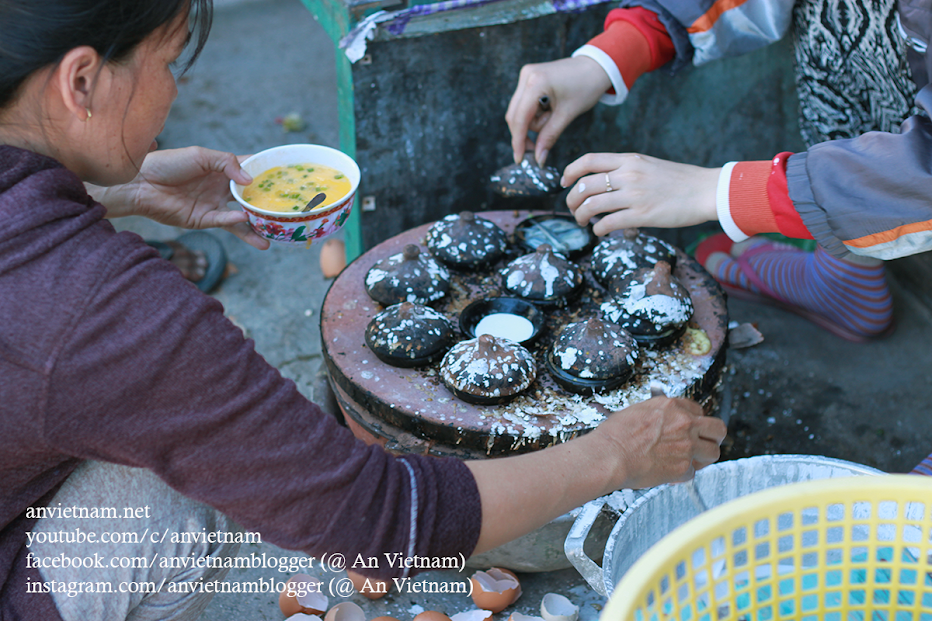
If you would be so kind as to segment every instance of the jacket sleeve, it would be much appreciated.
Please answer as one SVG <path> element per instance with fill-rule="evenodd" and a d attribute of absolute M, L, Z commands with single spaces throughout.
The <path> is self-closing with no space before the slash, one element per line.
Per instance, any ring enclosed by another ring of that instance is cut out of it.
<path fill-rule="evenodd" d="M 256 352 L 251 341 L 225 317 L 220 303 L 191 286 L 171 264 L 158 258 L 138 237 L 125 233 L 110 235 L 93 231 L 74 241 L 74 272 L 99 276 L 71 330 L 63 339 L 51 373 L 41 421 L 43 443 L 60 454 L 150 469 L 177 491 L 222 511 L 246 529 L 285 549 L 300 550 L 318 558 L 324 552 L 342 552 L 347 559 L 378 557 L 388 553 L 428 557 L 468 556 L 478 539 L 482 510 L 475 480 L 460 460 L 412 455 L 396 458 L 377 446 L 367 446 L 299 393 L 295 385 Z M 404 575 L 406 566 L 381 564 L 375 574 L 381 577 Z"/>
<path fill-rule="evenodd" d="M 792 18 L 793 0 L 748 0 L 743 3 L 732 3 L 721 0 L 623 0 L 621 7 L 631 7 L 640 6 L 657 13 L 672 39 L 676 50 L 676 56 L 670 66 L 671 71 L 678 71 L 691 62 L 697 66 L 719 58 L 742 55 L 780 40 L 788 30 Z"/>
<path fill-rule="evenodd" d="M 791 155 L 786 170 L 788 191 L 795 207 L 812 236 L 831 253 L 838 255 L 846 252 L 887 260 L 932 249 L 932 122 L 925 116 L 913 116 L 904 123 L 900 134 L 870 132 L 854 139 L 830 141 L 813 146 L 807 152 Z M 920 90 L 916 103 L 928 111 L 932 109 L 932 84 Z"/>

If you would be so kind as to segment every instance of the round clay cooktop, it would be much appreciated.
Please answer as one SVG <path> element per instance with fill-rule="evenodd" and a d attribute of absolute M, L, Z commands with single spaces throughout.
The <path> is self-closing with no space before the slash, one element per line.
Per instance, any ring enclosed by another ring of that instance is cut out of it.
<path fill-rule="evenodd" d="M 442 384 L 438 362 L 424 368 L 397 368 L 381 362 L 365 345 L 365 329 L 372 317 L 384 309 L 365 294 L 365 274 L 375 262 L 402 251 L 406 244 L 417 244 L 426 252 L 425 235 L 431 224 L 426 224 L 384 241 L 349 264 L 332 284 L 323 303 L 321 318 L 322 349 L 336 396 L 355 435 L 386 444 L 398 450 L 467 457 L 495 456 L 538 449 L 566 440 L 594 428 L 609 413 L 650 397 L 650 381 L 661 382 L 668 396 L 683 396 L 699 400 L 710 413 L 717 408 L 718 388 L 721 380 L 728 320 L 724 296 L 716 282 L 696 262 L 679 251 L 674 275 L 687 287 L 696 310 L 685 335 L 665 348 L 642 348 L 634 378 L 606 394 L 583 396 L 564 391 L 550 376 L 544 363 L 546 351 L 564 325 L 596 315 L 606 292 L 590 275 L 587 255 L 576 260 L 587 274 L 582 293 L 567 308 L 547 309 L 547 324 L 542 335 L 530 348 L 537 362 L 538 378 L 527 391 L 513 401 L 497 406 L 472 405 L 458 399 Z M 478 272 L 451 271 L 450 294 L 430 305 L 458 325 L 459 312 L 472 301 L 485 296 L 504 295 L 499 269 L 526 251 L 513 244 L 498 264 Z M 518 223 L 537 212 L 508 210 L 477 214 L 498 224 L 510 237 Z M 456 341 L 469 338 L 458 332 Z"/>

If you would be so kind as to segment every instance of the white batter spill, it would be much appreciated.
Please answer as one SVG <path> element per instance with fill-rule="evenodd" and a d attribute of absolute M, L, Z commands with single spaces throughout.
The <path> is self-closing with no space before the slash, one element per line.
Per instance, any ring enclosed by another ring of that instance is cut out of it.
<path fill-rule="evenodd" d="M 509 313 L 493 313 L 482 318 L 477 325 L 475 332 L 477 337 L 486 334 L 519 342 L 523 341 L 531 337 L 533 333 L 533 323 L 525 317 Z"/>

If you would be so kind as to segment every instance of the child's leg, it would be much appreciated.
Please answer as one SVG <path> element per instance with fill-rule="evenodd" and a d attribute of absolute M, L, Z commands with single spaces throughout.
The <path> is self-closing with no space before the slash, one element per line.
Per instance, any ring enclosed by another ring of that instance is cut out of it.
<path fill-rule="evenodd" d="M 171 588 L 170 583 L 192 586 L 197 581 L 222 581 L 228 569 L 191 567 L 192 561 L 208 556 L 222 564 L 223 557 L 236 555 L 239 543 L 182 543 L 182 538 L 171 536 L 186 533 L 241 532 L 237 525 L 217 511 L 183 496 L 146 470 L 96 462 L 86 462 L 71 475 L 48 506 L 57 507 L 114 508 L 120 515 L 114 519 L 40 519 L 31 532 L 43 536 L 79 532 L 96 537 L 93 542 L 43 543 L 39 536 L 29 549 L 37 560 L 74 559 L 98 559 L 105 567 L 62 568 L 60 562 L 42 564 L 54 565 L 39 570 L 46 583 L 107 583 L 112 585 L 111 593 L 51 593 L 63 621 L 113 621 L 127 619 L 141 621 L 197 619 L 213 595 L 195 589 Z M 124 509 L 139 511 L 140 518 L 124 519 Z M 188 562 L 188 568 L 168 567 L 173 559 Z M 125 541 L 117 543 L 101 541 L 104 536 Z M 161 593 L 148 586 L 162 584 Z"/>
<path fill-rule="evenodd" d="M 892 300 L 885 280 L 882 262 L 857 258 L 846 260 L 835 258 L 819 247 L 813 253 L 761 238 L 753 238 L 739 244 L 732 244 L 723 233 L 703 241 L 697 249 L 696 256 L 706 269 L 736 297 L 771 303 L 801 315 L 838 335 L 853 341 L 861 341 L 887 334 L 892 326 Z"/>
<path fill-rule="evenodd" d="M 932 453 L 921 462 L 911 470 L 910 474 L 917 474 L 929 476 L 932 476 Z"/>

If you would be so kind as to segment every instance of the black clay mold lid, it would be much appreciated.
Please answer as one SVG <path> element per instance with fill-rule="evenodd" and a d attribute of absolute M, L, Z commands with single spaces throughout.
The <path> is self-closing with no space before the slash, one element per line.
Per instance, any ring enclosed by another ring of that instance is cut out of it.
<path fill-rule="evenodd" d="M 428 307 L 407 302 L 391 306 L 378 314 L 368 324 L 365 334 L 366 345 L 381 360 L 390 365 L 400 367 L 414 367 L 427 365 L 440 359 L 449 348 L 454 339 L 454 328 L 452 323 L 442 314 Z"/>
<path fill-rule="evenodd" d="M 617 279 L 609 285 L 611 296 L 599 307 L 607 319 L 628 331 L 639 343 L 660 345 L 671 342 L 681 335 L 693 313 L 693 306 L 687 289 L 672 275 L 669 263 L 661 261 L 652 268 L 641 268 Z"/>
<path fill-rule="evenodd" d="M 592 253 L 591 264 L 592 273 L 599 282 L 605 285 L 628 272 L 641 268 L 652 267 L 659 261 L 664 261 L 675 268 L 676 252 L 673 246 L 655 237 L 641 233 L 635 228 L 625 229 L 623 235 L 606 238 L 596 246 Z"/>
<path fill-rule="evenodd" d="M 450 266 L 461 269 L 475 269 L 492 264 L 503 255 L 507 247 L 507 234 L 492 222 L 469 211 L 464 211 L 459 214 L 452 214 L 433 224 L 429 229 L 426 236 L 426 243 L 431 252 L 441 261 Z"/>
<path fill-rule="evenodd" d="M 449 290 L 449 273 L 446 268 L 435 260 L 429 254 L 421 253 L 417 245 L 409 244 L 400 253 L 379 261 L 368 270 L 365 280 L 365 288 L 371 298 L 386 307 L 406 301 L 424 305 L 443 297 Z"/>
<path fill-rule="evenodd" d="M 542 244 L 535 252 L 519 257 L 507 265 L 502 271 L 504 289 L 509 293 L 534 302 L 561 303 L 577 292 L 583 283 L 583 274 L 581 268 L 561 254 L 554 252 L 549 244 Z"/>
<path fill-rule="evenodd" d="M 613 389 L 626 381 L 633 375 L 639 352 L 637 343 L 631 335 L 616 325 L 606 323 L 596 317 L 585 321 L 568 324 L 556 338 L 547 355 L 547 368 L 559 385 L 572 392 L 590 394 Z"/>
<path fill-rule="evenodd" d="M 536 367 L 532 354 L 522 346 L 512 341 L 487 334 L 455 344 L 447 353 L 441 363 L 441 376 L 444 383 L 454 395 L 466 402 L 483 405 L 501 404 L 513 399 L 530 386 L 536 378 Z"/>
<path fill-rule="evenodd" d="M 507 166 L 493 173 L 490 178 L 490 186 L 493 191 L 504 197 L 539 197 L 558 192 L 562 189 L 560 182 L 561 174 L 557 168 L 545 166 L 541 167 L 536 160 L 533 151 L 527 151 L 521 162 Z"/>

